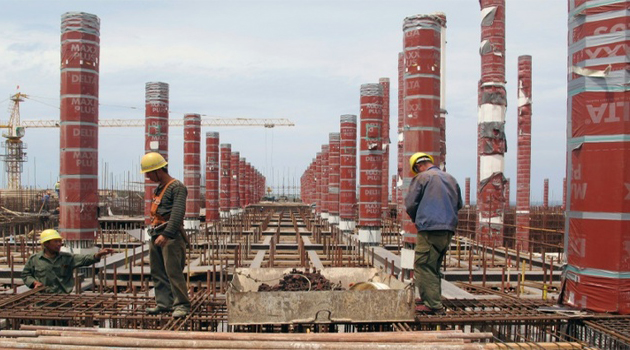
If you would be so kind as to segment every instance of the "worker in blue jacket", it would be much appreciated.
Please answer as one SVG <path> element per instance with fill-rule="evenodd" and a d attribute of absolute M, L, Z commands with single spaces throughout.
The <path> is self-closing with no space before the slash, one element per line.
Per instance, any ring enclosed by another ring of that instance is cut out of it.
<path fill-rule="evenodd" d="M 462 207 L 462 200 L 460 187 L 454 177 L 435 166 L 433 157 L 425 153 L 419 152 L 410 157 L 410 169 L 415 175 L 410 184 L 408 193 L 405 199 L 406 212 L 414 222 L 418 233 L 415 249 L 414 274 L 414 281 L 422 302 L 415 311 L 430 313 L 442 313 L 440 267 L 450 244 L 458 223 L 458 212 Z"/>

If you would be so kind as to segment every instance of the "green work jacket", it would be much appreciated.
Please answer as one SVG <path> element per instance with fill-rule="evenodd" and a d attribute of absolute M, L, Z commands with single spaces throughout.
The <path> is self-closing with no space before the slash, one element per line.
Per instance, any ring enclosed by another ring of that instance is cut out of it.
<path fill-rule="evenodd" d="M 83 255 L 60 252 L 58 256 L 52 260 L 44 256 L 44 252 L 42 251 L 30 256 L 22 271 L 22 278 L 26 286 L 32 288 L 35 281 L 38 281 L 44 284 L 47 293 L 55 293 L 59 294 L 72 292 L 74 285 L 74 279 L 73 270 L 78 267 L 87 266 L 99 261 L 93 254 Z"/>

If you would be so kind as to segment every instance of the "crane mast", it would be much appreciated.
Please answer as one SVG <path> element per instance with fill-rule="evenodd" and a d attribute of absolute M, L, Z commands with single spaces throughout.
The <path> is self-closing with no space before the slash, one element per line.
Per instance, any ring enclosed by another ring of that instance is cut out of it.
<path fill-rule="evenodd" d="M 8 180 L 7 189 L 16 190 L 21 188 L 21 175 L 23 171 L 23 163 L 27 161 L 26 152 L 25 153 L 26 145 L 21 141 L 24 134 L 24 129 L 20 124 L 20 117 L 19 104 L 28 96 L 22 93 L 18 93 L 10 97 L 11 103 L 9 108 L 10 116 L 8 124 L 0 126 L 7 129 L 2 135 L 6 139 L 2 144 L 6 151 L 2 157 L 5 164 Z"/>

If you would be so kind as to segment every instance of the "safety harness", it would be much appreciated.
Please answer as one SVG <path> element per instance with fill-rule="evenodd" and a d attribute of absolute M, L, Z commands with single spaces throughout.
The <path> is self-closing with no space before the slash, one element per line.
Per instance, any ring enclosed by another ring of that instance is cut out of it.
<path fill-rule="evenodd" d="M 168 220 L 157 213 L 158 207 L 167 189 L 176 179 L 173 179 L 167 183 L 157 196 L 154 197 L 152 203 L 150 212 L 151 216 L 151 224 L 154 228 L 166 222 Z"/>

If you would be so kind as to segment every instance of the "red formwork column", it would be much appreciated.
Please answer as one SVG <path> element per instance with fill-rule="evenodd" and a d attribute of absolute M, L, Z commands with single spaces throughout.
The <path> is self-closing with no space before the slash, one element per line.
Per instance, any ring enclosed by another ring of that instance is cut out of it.
<path fill-rule="evenodd" d="M 468 207 L 470 206 L 470 198 L 471 181 L 470 177 L 466 177 L 465 180 L 465 206 Z"/>
<path fill-rule="evenodd" d="M 322 163 L 322 182 L 320 187 L 321 193 L 321 200 L 322 204 L 321 213 L 321 218 L 328 221 L 329 213 L 329 177 L 330 173 L 329 162 L 330 148 L 328 144 L 321 146 L 321 151 L 322 155 L 321 159 Z"/>
<path fill-rule="evenodd" d="M 260 178 L 260 191 L 259 198 L 260 198 L 265 195 L 265 191 L 267 186 L 266 185 L 266 177 L 261 174 L 259 174 Z"/>
<path fill-rule="evenodd" d="M 219 202 L 220 206 L 220 217 L 225 218 L 229 217 L 231 205 L 231 184 L 232 180 L 231 167 L 231 144 L 220 144 L 220 198 Z"/>
<path fill-rule="evenodd" d="M 246 175 L 247 179 L 246 183 L 245 192 L 246 197 L 245 204 L 249 205 L 253 203 L 253 183 L 254 179 L 253 174 L 253 168 L 250 163 L 246 162 L 245 166 L 246 168 Z"/>
<path fill-rule="evenodd" d="M 201 118 L 199 114 L 186 114 L 184 117 L 184 184 L 187 188 L 188 192 L 184 224 L 186 229 L 199 229 L 199 222 L 201 198 L 200 187 L 201 189 L 201 157 Z"/>
<path fill-rule="evenodd" d="M 506 181 L 504 188 L 505 206 L 504 210 L 508 208 L 509 208 L 510 198 L 510 178 L 507 178 Z"/>
<path fill-rule="evenodd" d="M 322 156 L 321 152 L 316 152 L 315 176 L 316 181 L 314 185 L 315 193 L 315 212 L 317 215 L 321 215 L 323 203 L 322 202 L 322 192 L 321 187 L 323 183 L 322 174 L 322 162 L 321 160 Z"/>
<path fill-rule="evenodd" d="M 440 105 L 441 38 L 442 20 L 438 15 L 417 15 L 405 18 L 403 25 L 404 39 L 404 70 L 403 77 L 404 93 L 403 102 L 404 106 L 403 127 L 403 171 L 402 194 L 404 198 L 407 194 L 413 175 L 409 166 L 408 160 L 415 152 L 423 152 L 433 156 L 436 165 L 440 163 L 440 129 L 439 125 Z M 413 270 L 416 238 L 416 228 L 414 222 L 407 214 L 403 212 L 402 225 L 403 247 L 401 251 L 401 262 L 403 269 Z"/>
<path fill-rule="evenodd" d="M 381 214 L 382 162 L 382 106 L 383 92 L 381 84 L 362 84 L 360 90 L 360 132 L 359 136 L 360 148 L 360 172 L 358 237 L 360 242 L 367 244 L 379 244 L 381 240 L 381 229 L 382 225 Z"/>
<path fill-rule="evenodd" d="M 388 214 L 389 195 L 388 191 L 389 183 L 389 151 L 390 139 L 389 141 L 390 124 L 389 120 L 390 116 L 390 78 L 380 78 L 379 83 L 383 90 L 383 109 L 382 113 L 383 117 L 382 133 L 381 137 L 382 141 L 383 154 L 382 165 L 381 212 L 383 217 Z"/>
<path fill-rule="evenodd" d="M 398 103 L 397 146 L 397 200 L 396 198 L 397 206 L 397 219 L 400 224 L 403 217 L 403 213 L 405 212 L 404 207 L 402 187 L 403 183 L 403 174 L 404 152 L 403 148 L 404 142 L 403 134 L 404 118 L 404 52 L 400 52 L 398 56 Z"/>
<path fill-rule="evenodd" d="M 302 176 L 300 184 L 301 195 L 301 199 L 303 203 L 310 205 L 314 205 L 314 194 L 313 190 L 314 176 L 314 169 L 315 159 L 313 159 Z"/>
<path fill-rule="evenodd" d="M 259 179 L 258 172 L 256 168 L 252 167 L 252 174 L 251 172 L 252 180 L 252 187 L 251 200 L 254 204 L 259 202 L 260 200 L 257 193 L 258 193 Z"/>
<path fill-rule="evenodd" d="M 478 93 L 478 156 L 477 209 L 478 223 L 476 231 L 477 238 L 484 244 L 495 246 L 503 246 L 503 227 L 505 200 L 504 154 L 506 150 L 505 135 L 504 131 L 506 107 L 505 74 L 505 0 L 480 0 L 482 18 L 481 25 L 481 44 L 480 48 L 481 62 L 481 76 Z"/>
<path fill-rule="evenodd" d="M 531 167 L 531 127 L 532 105 L 532 63 L 531 56 L 527 55 L 518 56 L 518 72 L 517 95 L 518 99 L 517 132 L 517 182 L 516 205 L 516 243 L 520 250 L 529 251 L 530 203 Z"/>
<path fill-rule="evenodd" d="M 339 208 L 340 192 L 340 133 L 337 132 L 333 133 L 329 133 L 329 182 L 328 189 L 329 215 L 328 219 L 329 223 L 337 225 L 340 220 Z"/>
<path fill-rule="evenodd" d="M 97 215 L 98 197 L 98 120 L 100 49 L 100 19 L 95 15 L 79 12 L 66 12 L 61 19 L 61 33 L 60 140 L 60 208 L 59 231 L 66 241 L 66 245 L 76 252 L 85 252 L 94 250 L 94 239 L 99 227 Z"/>
<path fill-rule="evenodd" d="M 562 206 L 561 208 L 563 211 L 566 210 L 566 206 L 567 186 L 567 181 L 566 177 L 564 178 L 563 179 L 563 189 L 562 202 Z"/>
<path fill-rule="evenodd" d="M 547 178 L 544 179 L 543 190 L 543 208 L 548 209 L 549 207 L 549 179 Z"/>
<path fill-rule="evenodd" d="M 438 124 L 440 131 L 440 157 L 441 161 L 439 165 L 440 169 L 446 170 L 446 117 L 447 113 L 446 104 L 446 15 L 440 12 L 435 14 L 436 16 L 440 18 L 441 29 L 440 44 L 441 42 L 440 51 L 440 77 L 441 75 L 440 84 L 440 112 Z"/>
<path fill-rule="evenodd" d="M 612 312 L 630 315 L 630 106 L 627 57 L 630 44 L 630 17 L 628 10 L 630 1 L 599 1 L 569 0 L 568 90 L 567 193 L 565 232 L 565 253 L 567 254 L 565 304 L 598 312 Z"/>
<path fill-rule="evenodd" d="M 398 193 L 396 184 L 397 182 L 397 177 L 396 175 L 392 175 L 391 178 L 391 190 L 390 188 L 392 201 L 395 205 Z M 390 210 L 389 216 L 390 215 L 392 215 Z M 392 217 L 392 219 L 395 219 L 395 217 Z M 397 214 L 398 213 L 394 214 L 397 215 Z"/>
<path fill-rule="evenodd" d="M 340 210 L 340 219 L 339 228 L 344 232 L 349 233 L 353 233 L 356 225 L 354 209 L 356 204 L 356 184 L 357 164 L 356 160 L 357 138 L 357 119 L 356 115 L 341 115 L 340 118 Z"/>
<path fill-rule="evenodd" d="M 239 192 L 241 176 L 240 175 L 240 152 L 232 152 L 230 165 L 231 169 L 230 190 L 230 214 L 234 215 L 240 213 L 240 194 Z"/>
<path fill-rule="evenodd" d="M 167 83 L 159 82 L 148 82 L 145 86 L 145 153 L 156 152 L 160 154 L 168 161 L 168 130 L 169 108 L 169 87 Z M 150 224 L 150 211 L 153 194 L 158 185 L 145 177 L 145 205 L 144 216 L 146 225 Z"/>
<path fill-rule="evenodd" d="M 241 157 L 239 159 L 239 171 L 237 175 L 239 179 L 238 194 L 239 192 L 239 207 L 241 210 L 245 208 L 246 204 L 246 197 L 245 192 L 247 180 L 246 169 L 246 163 L 245 158 Z"/>
<path fill-rule="evenodd" d="M 219 210 L 219 132 L 206 132 L 206 160 L 205 164 L 206 178 L 205 182 L 206 188 L 205 198 L 206 200 L 206 208 L 205 212 L 206 219 L 206 223 L 214 222 L 220 219 Z"/>

